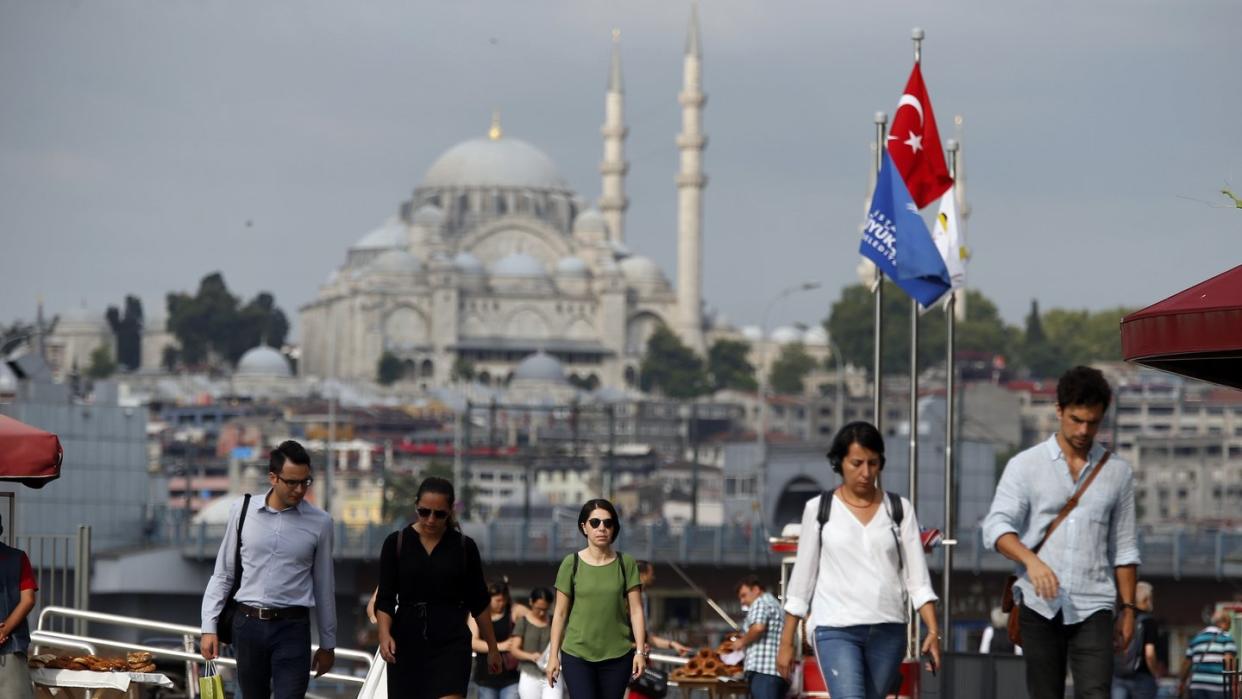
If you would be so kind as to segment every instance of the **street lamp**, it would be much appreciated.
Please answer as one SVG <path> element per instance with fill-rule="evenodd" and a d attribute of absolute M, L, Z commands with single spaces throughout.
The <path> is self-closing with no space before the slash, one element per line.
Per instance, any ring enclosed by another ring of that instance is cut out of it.
<path fill-rule="evenodd" d="M 783 289 L 769 301 L 761 318 L 759 399 L 760 407 L 759 423 L 757 433 L 758 471 L 758 495 L 760 506 L 760 515 L 765 529 L 767 524 L 764 505 L 766 501 L 766 485 L 767 451 L 766 435 L 768 419 L 768 402 L 767 398 L 769 366 L 768 348 L 770 340 L 768 336 L 768 322 L 770 313 L 779 302 L 794 294 L 818 289 L 823 285 L 818 282 L 805 282 Z"/>

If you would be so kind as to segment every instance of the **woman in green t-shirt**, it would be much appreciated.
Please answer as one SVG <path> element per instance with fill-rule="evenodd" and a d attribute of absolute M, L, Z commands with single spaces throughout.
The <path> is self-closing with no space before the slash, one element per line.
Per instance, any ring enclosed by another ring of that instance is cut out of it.
<path fill-rule="evenodd" d="M 556 578 L 557 600 L 553 616 L 549 658 L 545 674 L 549 686 L 554 686 L 563 669 L 566 687 L 574 699 L 623 699 L 630 680 L 640 674 L 646 666 L 647 649 L 644 642 L 636 652 L 634 639 L 646 639 L 646 633 L 641 600 L 641 585 L 636 560 L 613 550 L 612 546 L 620 532 L 620 522 L 615 508 L 607 499 L 592 499 L 583 506 L 578 519 L 579 530 L 587 540 L 587 547 L 566 557 L 562 562 Z"/>

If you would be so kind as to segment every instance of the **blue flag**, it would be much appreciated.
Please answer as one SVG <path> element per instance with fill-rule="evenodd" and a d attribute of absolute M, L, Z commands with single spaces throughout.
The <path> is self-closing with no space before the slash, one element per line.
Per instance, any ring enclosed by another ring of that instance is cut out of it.
<path fill-rule="evenodd" d="M 905 184 L 887 152 L 884 150 L 882 165 L 877 181 L 860 247 L 860 253 L 875 263 L 882 272 L 925 308 L 929 307 L 951 288 L 949 272 Z"/>

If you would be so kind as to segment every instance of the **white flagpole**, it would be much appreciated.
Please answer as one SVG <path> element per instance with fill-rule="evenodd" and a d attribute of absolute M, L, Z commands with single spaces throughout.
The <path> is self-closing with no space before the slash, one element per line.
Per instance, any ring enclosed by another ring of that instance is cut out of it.
<path fill-rule="evenodd" d="M 951 618 L 951 578 L 955 541 L 952 537 L 954 514 L 955 494 L 953 486 L 956 399 L 955 394 L 956 375 L 955 346 L 957 289 L 952 289 L 945 309 L 947 327 L 946 334 L 946 386 L 944 476 L 943 564 L 942 579 L 942 621 L 940 630 L 943 650 L 950 650 L 952 633 Z M 949 152 L 949 169 L 956 183 L 959 143 L 950 139 L 946 145 Z M 951 245 L 950 254 L 961 254 Z M 960 221 L 954 223 L 960 227 Z"/>
<path fill-rule="evenodd" d="M 873 358 L 873 422 L 878 431 L 883 435 L 882 424 L 882 368 L 883 346 L 883 274 L 876 264 L 874 296 L 875 300 L 874 317 Z M 876 133 L 875 168 L 877 175 L 876 180 L 878 188 L 878 176 L 882 166 L 886 141 L 887 113 L 880 111 L 875 114 L 874 118 Z M 842 416 L 837 415 L 838 429 L 844 425 Z M 873 187 L 871 199 L 874 204 L 875 187 Z"/>
<path fill-rule="evenodd" d="M 909 470 L 909 498 L 912 505 L 917 512 L 918 476 L 918 361 L 919 309 L 918 302 L 912 297 L 910 303 L 909 403 Z M 920 619 L 917 613 L 912 613 L 908 627 L 908 657 L 916 660 L 919 656 Z M 925 33 L 919 28 L 913 28 L 912 39 L 914 46 L 914 59 L 916 64 L 921 63 L 921 44 Z"/>

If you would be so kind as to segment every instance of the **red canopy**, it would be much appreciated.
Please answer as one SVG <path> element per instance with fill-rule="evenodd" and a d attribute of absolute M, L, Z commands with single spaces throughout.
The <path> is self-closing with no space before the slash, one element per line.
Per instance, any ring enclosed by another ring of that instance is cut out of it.
<path fill-rule="evenodd" d="M 59 477 L 64 452 L 57 436 L 0 414 L 0 481 L 15 481 L 33 488 L 40 488 Z"/>
<path fill-rule="evenodd" d="M 1193 378 L 1236 388 L 1242 388 L 1242 264 L 1126 317 L 1121 322 L 1122 353 L 1125 360 Z"/>

